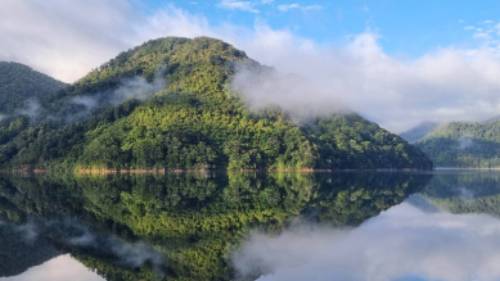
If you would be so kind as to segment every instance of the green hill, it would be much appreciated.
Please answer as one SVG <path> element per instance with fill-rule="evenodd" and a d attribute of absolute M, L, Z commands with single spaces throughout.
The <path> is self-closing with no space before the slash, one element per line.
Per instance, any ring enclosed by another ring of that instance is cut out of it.
<path fill-rule="evenodd" d="M 247 57 L 245 53 L 221 41 L 208 38 L 165 38 L 147 42 L 118 56 L 90 73 L 74 84 L 41 103 L 40 117 L 37 122 L 26 126 L 26 120 L 17 120 L 4 123 L 0 135 L 0 163 L 5 166 L 19 166 L 30 165 L 40 167 L 55 166 L 89 168 L 170 168 L 279 169 L 403 168 L 431 169 L 432 164 L 424 154 L 397 136 L 356 115 L 334 115 L 299 126 L 281 110 L 271 109 L 259 113 L 251 112 L 242 101 L 238 94 L 231 90 L 230 82 L 238 67 L 245 65 L 257 70 L 265 68 Z"/>
<path fill-rule="evenodd" d="M 440 126 L 421 139 L 416 145 L 429 156 L 436 166 L 457 167 L 500 167 L 500 120 L 493 120 L 488 122 L 478 123 L 453 122 L 446 125 Z"/>
<path fill-rule="evenodd" d="M 54 94 L 66 85 L 46 75 L 33 70 L 29 67 L 18 63 L 10 62 L 0 62 L 0 114 L 5 115 L 15 113 L 16 110 L 22 110 L 23 107 L 28 106 L 26 103 L 29 99 L 47 99 L 49 96 Z"/>

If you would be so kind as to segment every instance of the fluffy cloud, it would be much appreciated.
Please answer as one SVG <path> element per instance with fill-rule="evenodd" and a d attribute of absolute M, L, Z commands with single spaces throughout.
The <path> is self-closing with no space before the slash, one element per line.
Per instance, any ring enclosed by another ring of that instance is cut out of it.
<path fill-rule="evenodd" d="M 0 11 L 0 31 L 2 38 L 0 49 L 0 60 L 11 60 L 21 62 L 65 81 L 74 81 L 120 52 L 149 39 L 166 36 L 180 36 L 191 37 L 204 35 L 221 38 L 244 50 L 252 57 L 278 70 L 278 79 L 261 84 L 264 88 L 254 87 L 247 90 L 244 79 L 242 85 L 236 85 L 252 106 L 278 105 L 300 116 L 310 113 L 327 114 L 340 109 L 356 111 L 394 131 L 401 131 L 424 121 L 445 122 L 455 120 L 483 120 L 497 115 L 500 110 L 500 59 L 492 37 L 497 26 L 495 22 L 488 23 L 489 42 L 474 49 L 467 49 L 450 47 L 433 50 L 417 58 L 400 58 L 386 53 L 380 45 L 376 34 L 369 32 L 354 35 L 346 39 L 344 44 L 319 44 L 306 38 L 301 37 L 286 29 L 274 29 L 259 21 L 252 27 L 245 27 L 227 23 L 215 26 L 210 24 L 204 16 L 193 14 L 173 6 L 167 6 L 150 14 L 141 14 L 136 2 L 112 0 L 66 1 L 61 0 L 33 1 L 5 0 Z M 246 1 L 222 1 L 235 7 Z M 481 30 L 473 29 L 475 35 Z"/>
<path fill-rule="evenodd" d="M 500 114 L 500 59 L 488 47 L 469 50 L 452 48 L 440 49 L 414 59 L 404 59 L 391 56 L 384 52 L 378 43 L 377 34 L 365 33 L 354 36 L 343 46 L 321 46 L 295 36 L 288 32 L 257 28 L 254 44 L 247 44 L 248 52 L 266 63 L 274 66 L 283 73 L 280 78 L 272 77 L 260 83 L 251 85 L 251 79 L 246 81 L 244 75 L 236 79 L 235 87 L 241 91 L 253 107 L 260 108 L 269 104 L 278 105 L 290 111 L 303 115 L 304 111 L 316 114 L 327 114 L 340 108 L 356 111 L 394 131 L 401 131 L 424 121 L 446 122 L 457 120 L 483 120 Z M 261 53 L 259 46 L 265 46 L 266 52 Z M 291 78 L 288 73 L 293 73 L 297 78 Z"/>
<path fill-rule="evenodd" d="M 491 281 L 500 279 L 500 270 L 498 266 L 500 259 L 500 220 L 484 215 L 457 215 L 441 212 L 425 212 L 407 203 L 403 203 L 351 230 L 337 230 L 325 228 L 303 226 L 288 230 L 275 238 L 261 234 L 254 234 L 234 256 L 234 263 L 240 275 L 249 276 L 258 272 L 263 273 L 257 281 L 332 280 L 358 281 L 369 280 L 378 281 L 401 280 L 426 280 L 465 281 L 470 280 Z"/>
<path fill-rule="evenodd" d="M 129 22 L 134 22 L 137 18 L 128 2 L 124 1 L 102 0 L 94 0 L 78 2 L 61 0 L 39 1 L 27 1 L 7 0 L 1 2 L 0 17 L 0 34 L 2 34 L 2 43 L 0 47 L 0 59 L 17 61 L 28 64 L 41 71 L 55 76 L 66 81 L 71 81 L 77 78 L 106 59 L 115 55 L 117 51 L 127 48 L 130 44 L 127 38 L 129 29 L 127 26 Z"/>

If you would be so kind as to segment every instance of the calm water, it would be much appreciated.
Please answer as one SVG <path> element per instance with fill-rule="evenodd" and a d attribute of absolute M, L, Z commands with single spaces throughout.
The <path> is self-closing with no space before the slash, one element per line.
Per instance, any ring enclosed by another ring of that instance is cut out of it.
<path fill-rule="evenodd" d="M 268 281 L 399 280 L 500 280 L 500 173 L 484 171 L 442 171 L 433 173 L 347 173 L 300 175 L 296 174 L 258 175 L 182 175 L 127 177 L 0 177 L 0 280 L 38 281 L 43 280 L 254 280 Z"/>

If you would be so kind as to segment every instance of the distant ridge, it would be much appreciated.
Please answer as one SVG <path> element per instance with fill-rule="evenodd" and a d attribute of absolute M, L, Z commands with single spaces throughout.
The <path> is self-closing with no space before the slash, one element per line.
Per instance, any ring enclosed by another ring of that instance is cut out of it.
<path fill-rule="evenodd" d="M 423 122 L 415 127 L 400 134 L 400 136 L 406 140 L 410 143 L 415 143 L 421 140 L 427 135 L 437 128 L 439 124 L 434 122 Z"/>
<path fill-rule="evenodd" d="M 0 114 L 8 114 L 13 113 L 24 106 L 27 100 L 32 99 L 45 99 L 54 94 L 66 86 L 66 84 L 55 79 L 45 74 L 36 71 L 25 65 L 13 62 L 8 62 L 0 61 Z"/>
<path fill-rule="evenodd" d="M 496 118 L 481 123 L 477 122 L 473 123 L 463 122 L 452 122 L 448 124 L 437 127 L 419 140 L 416 144 L 423 151 L 432 159 L 436 166 L 447 167 L 467 167 L 496 168 L 500 167 L 500 120 Z"/>

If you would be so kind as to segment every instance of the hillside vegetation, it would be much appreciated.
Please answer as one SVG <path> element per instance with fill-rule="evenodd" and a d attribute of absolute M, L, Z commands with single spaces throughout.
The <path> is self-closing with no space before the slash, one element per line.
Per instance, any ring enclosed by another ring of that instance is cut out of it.
<path fill-rule="evenodd" d="M 120 169 L 144 168 L 199 169 L 213 168 L 234 170 L 251 169 L 341 169 L 404 168 L 427 169 L 433 166 L 423 153 L 402 139 L 355 114 L 345 115 L 334 115 L 298 125 L 285 113 L 276 108 L 253 113 L 244 104 L 238 93 L 231 90 L 230 81 L 240 65 L 247 65 L 257 70 L 263 67 L 229 44 L 211 38 L 164 38 L 151 41 L 123 53 L 90 73 L 77 82 L 40 103 L 41 110 L 35 119 L 21 116 L 2 121 L 0 131 L 0 164 L 6 167 L 19 166 L 47 167 Z"/>
<path fill-rule="evenodd" d="M 33 70 L 26 66 L 18 63 L 8 62 L 0 62 L 0 114 L 5 115 L 13 113 L 17 110 L 23 111 L 24 107 L 30 107 L 26 102 L 31 99 L 47 99 L 49 96 L 54 94 L 66 85 L 46 75 Z"/>
<path fill-rule="evenodd" d="M 500 121 L 493 121 L 482 123 L 475 123 L 455 122 L 442 126 L 438 127 L 427 135 L 421 140 L 416 145 L 429 156 L 436 166 L 457 167 L 500 167 Z"/>

